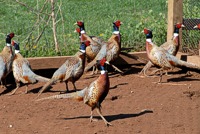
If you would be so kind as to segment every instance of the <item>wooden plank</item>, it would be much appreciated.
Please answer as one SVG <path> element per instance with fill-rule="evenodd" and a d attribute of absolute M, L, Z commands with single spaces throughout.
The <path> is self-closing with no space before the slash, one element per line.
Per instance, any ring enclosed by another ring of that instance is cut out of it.
<path fill-rule="evenodd" d="M 55 57 L 43 57 L 31 58 L 27 58 L 27 59 L 30 63 L 31 66 L 33 70 L 48 69 L 54 69 L 58 68 L 65 62 L 67 58 L 72 57 L 70 56 L 57 56 Z M 119 59 L 114 62 L 115 65 L 121 66 L 135 64 L 142 64 L 142 63 L 136 60 L 123 55 L 120 55 Z M 193 63 L 198 64 L 196 65 L 200 66 L 200 57 L 198 56 L 188 56 L 188 55 L 184 53 L 178 52 L 177 57 L 180 59 Z M 147 56 L 145 51 L 141 51 L 143 52 L 132 52 L 128 54 L 132 55 L 137 56 L 142 58 L 148 60 Z M 143 64 L 145 64 L 144 62 Z"/>
<path fill-rule="evenodd" d="M 33 70 L 46 69 L 53 69 L 58 68 L 65 62 L 67 58 L 72 57 L 70 56 L 57 56 L 53 57 L 43 57 L 27 58 L 27 59 L 30 63 L 31 67 Z"/>
<path fill-rule="evenodd" d="M 179 22 L 182 23 L 183 19 L 183 0 L 168 0 L 168 21 L 167 36 L 167 40 L 170 40 L 172 37 L 174 29 L 174 24 Z M 181 40 L 182 38 L 182 32 L 181 28 L 179 34 L 180 40 L 180 44 L 182 44 Z"/>
<path fill-rule="evenodd" d="M 54 57 L 43 57 L 27 58 L 27 60 L 28 60 L 30 64 L 32 69 L 34 70 L 47 69 L 55 69 L 60 67 L 67 59 L 68 58 L 72 56 L 56 56 Z M 122 55 L 120 55 L 119 59 L 114 62 L 115 65 L 122 65 L 135 64 L 142 63 L 126 56 Z M 142 52 L 140 53 L 135 54 L 138 55 L 142 57 L 144 58 L 142 59 L 147 59 L 145 55 L 146 55 L 146 51 L 145 53 Z M 133 55 L 132 53 L 129 54 Z"/>

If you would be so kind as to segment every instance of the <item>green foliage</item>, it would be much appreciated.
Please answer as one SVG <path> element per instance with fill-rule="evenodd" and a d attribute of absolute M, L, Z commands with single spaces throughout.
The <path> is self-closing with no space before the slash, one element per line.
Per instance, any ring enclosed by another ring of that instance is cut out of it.
<path fill-rule="evenodd" d="M 51 19 L 46 27 L 46 21 L 49 19 L 47 14 L 51 13 L 51 6 L 49 2 L 45 5 L 40 17 L 44 18 L 44 20 L 40 19 L 39 23 L 33 28 L 38 19 L 38 15 L 34 13 L 40 11 L 44 4 L 45 0 L 19 0 L 29 6 L 30 8 L 20 5 L 15 1 L 10 0 L 6 1 L 0 2 L 0 37 L 1 49 L 5 43 L 5 34 L 6 34 L 12 31 L 17 35 L 13 38 L 21 43 L 20 44 L 22 53 L 25 57 L 67 55 L 73 55 L 79 48 L 79 43 L 78 34 L 73 32 L 77 26 L 72 25 L 78 20 L 84 20 L 86 31 L 88 35 L 92 35 L 99 36 L 106 40 L 112 35 L 112 22 L 118 19 L 124 22 L 120 29 L 122 36 L 122 47 L 134 47 L 133 51 L 138 51 L 145 50 L 145 38 L 142 32 L 145 27 L 153 29 L 154 37 L 154 42 L 159 45 L 166 41 L 167 27 L 167 5 L 166 0 L 139 0 L 141 1 L 133 0 L 57 0 L 55 7 L 57 26 L 57 34 L 60 50 L 59 55 L 55 51 L 52 30 L 52 24 Z M 41 32 L 45 27 L 45 29 L 38 43 L 35 42 Z M 61 5 L 61 12 L 59 9 L 59 5 Z M 61 20 L 63 15 L 63 21 Z"/>

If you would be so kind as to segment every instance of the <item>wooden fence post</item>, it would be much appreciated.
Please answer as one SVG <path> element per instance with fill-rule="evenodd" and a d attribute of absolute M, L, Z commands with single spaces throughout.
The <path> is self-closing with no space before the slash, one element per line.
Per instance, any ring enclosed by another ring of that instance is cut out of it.
<path fill-rule="evenodd" d="M 173 34 L 174 24 L 178 22 L 182 23 L 183 19 L 183 0 L 168 0 L 168 21 L 167 36 L 167 40 L 170 40 L 171 39 Z M 180 35 L 179 33 L 180 40 L 180 44 L 182 44 L 182 30 L 180 30 Z"/>

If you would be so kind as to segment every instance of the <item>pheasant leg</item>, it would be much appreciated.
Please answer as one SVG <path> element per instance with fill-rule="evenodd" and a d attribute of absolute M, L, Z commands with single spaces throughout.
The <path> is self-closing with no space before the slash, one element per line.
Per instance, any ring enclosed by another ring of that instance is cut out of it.
<path fill-rule="evenodd" d="M 74 86 L 74 90 L 77 91 L 77 89 L 75 85 L 75 82 L 72 82 L 73 86 Z"/>
<path fill-rule="evenodd" d="M 68 81 L 65 81 L 66 86 L 66 90 L 64 91 L 59 92 L 62 94 L 69 92 L 68 85 Z"/>
<path fill-rule="evenodd" d="M 100 109 L 98 108 L 97 107 L 97 112 L 99 115 L 103 120 L 106 126 L 111 126 L 112 124 L 107 121 L 103 116 L 101 113 Z"/>
<path fill-rule="evenodd" d="M 16 87 L 11 93 L 5 94 L 7 95 L 11 95 L 15 94 L 15 93 L 20 86 L 20 83 L 18 82 L 16 82 Z"/>
<path fill-rule="evenodd" d="M 1 83 L 1 88 L 6 88 L 6 79 L 4 78 L 2 78 Z"/>
<path fill-rule="evenodd" d="M 25 95 L 26 94 L 28 93 L 28 85 L 26 85 Z"/>
<path fill-rule="evenodd" d="M 125 72 L 122 71 L 118 68 L 112 64 L 110 64 L 115 70 L 123 74 Z"/>
<path fill-rule="evenodd" d="M 97 119 L 93 119 L 93 111 L 91 110 L 90 122 L 95 121 L 99 121 Z"/>

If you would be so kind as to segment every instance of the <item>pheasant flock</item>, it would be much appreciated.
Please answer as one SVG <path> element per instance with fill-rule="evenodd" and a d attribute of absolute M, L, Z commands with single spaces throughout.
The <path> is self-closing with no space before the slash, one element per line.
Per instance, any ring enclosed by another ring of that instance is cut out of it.
<path fill-rule="evenodd" d="M 80 48 L 78 52 L 73 56 L 69 58 L 56 70 L 51 78 L 46 78 L 38 75 L 33 72 L 27 59 L 20 54 L 20 50 L 19 43 L 15 41 L 11 41 L 14 36 L 14 33 L 11 33 L 6 36 L 6 45 L 0 54 L 0 67 L 1 87 L 6 89 L 6 77 L 12 70 L 16 84 L 16 88 L 10 93 L 5 95 L 13 95 L 17 90 L 20 86 L 20 82 L 26 85 L 26 89 L 25 93 L 29 92 L 28 91 L 28 84 L 32 84 L 38 82 L 46 82 L 39 92 L 36 101 L 39 101 L 49 99 L 73 98 L 79 101 L 82 101 L 86 104 L 91 107 L 91 112 L 90 121 L 93 121 L 93 110 L 96 109 L 98 114 L 103 120 L 106 126 L 113 125 L 104 118 L 101 112 L 101 104 L 109 92 L 110 84 L 107 68 L 110 66 L 112 67 L 121 74 L 125 73 L 112 64 L 112 62 L 117 60 L 121 51 L 121 40 L 120 27 L 123 23 L 119 20 L 113 22 L 113 31 L 111 36 L 107 42 L 96 36 L 91 36 L 87 35 L 85 29 L 84 22 L 78 21 L 74 24 L 79 27 L 74 31 L 79 34 L 80 44 Z M 163 71 L 167 71 L 172 69 L 176 67 L 182 68 L 186 68 L 193 71 L 199 71 L 200 67 L 192 63 L 189 63 L 181 60 L 176 57 L 180 45 L 179 40 L 179 29 L 185 26 L 180 23 L 174 24 L 174 32 L 171 40 L 167 41 L 159 47 L 152 42 L 153 34 L 151 29 L 144 28 L 144 33 L 146 37 L 146 48 L 147 56 L 149 60 L 140 73 L 140 75 L 144 74 L 145 76 L 150 77 L 146 72 L 153 66 L 159 67 L 158 69 L 152 72 L 151 76 L 155 74 L 159 71 L 160 78 L 157 83 L 162 83 L 162 79 Z M 75 82 L 78 81 L 83 74 L 91 69 L 93 66 L 92 74 L 97 74 L 100 69 L 100 74 L 98 78 L 89 85 L 82 90 L 78 91 L 76 89 Z M 66 91 L 62 94 L 38 99 L 38 97 L 52 85 L 58 82 L 65 82 L 66 86 Z M 68 83 L 69 81 L 73 84 L 75 92 L 69 93 Z M 193 27 L 200 30 L 200 24 Z M 86 59 L 88 63 L 85 67 Z"/>

